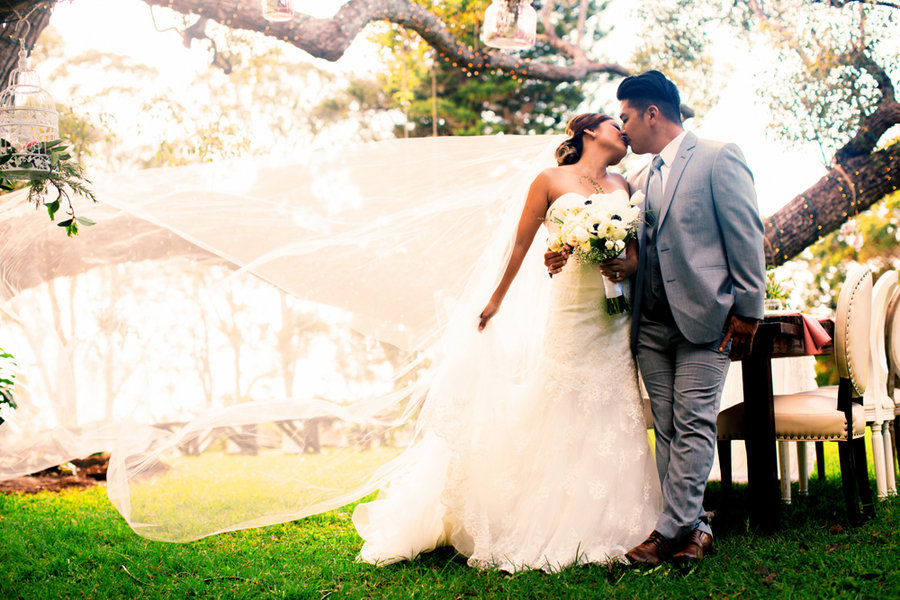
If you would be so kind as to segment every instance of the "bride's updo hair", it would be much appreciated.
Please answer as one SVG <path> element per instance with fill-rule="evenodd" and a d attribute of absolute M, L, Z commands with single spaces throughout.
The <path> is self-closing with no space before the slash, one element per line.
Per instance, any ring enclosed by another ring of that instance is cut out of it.
<path fill-rule="evenodd" d="M 584 113 L 574 117 L 567 123 L 566 133 L 568 138 L 562 142 L 557 149 L 555 154 L 558 166 L 576 163 L 581 157 L 583 150 L 583 135 L 586 130 L 595 130 L 602 122 L 612 119 L 612 117 L 598 113 Z"/>

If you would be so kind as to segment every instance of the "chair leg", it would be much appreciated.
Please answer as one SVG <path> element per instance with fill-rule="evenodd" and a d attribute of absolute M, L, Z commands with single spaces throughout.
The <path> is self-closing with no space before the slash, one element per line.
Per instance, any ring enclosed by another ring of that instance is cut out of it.
<path fill-rule="evenodd" d="M 825 472 L 824 442 L 815 442 L 815 446 L 817 466 L 817 473 L 818 479 L 824 481 L 826 477 Z"/>
<path fill-rule="evenodd" d="M 841 472 L 841 478 L 847 512 L 848 519 L 851 525 L 855 526 L 860 523 L 859 501 L 858 496 L 856 475 L 854 467 L 854 453 L 850 442 L 838 442 Z"/>
<path fill-rule="evenodd" d="M 877 494 L 879 498 L 885 498 L 887 495 L 887 487 L 885 467 L 884 444 L 881 423 L 871 423 L 870 427 L 872 438 L 873 457 Z M 867 464 L 857 462 L 857 466 L 858 470 L 867 470 Z"/>
<path fill-rule="evenodd" d="M 862 508 L 863 515 L 868 518 L 874 517 L 874 500 L 868 475 L 866 448 L 864 438 L 858 438 L 853 440 L 852 444 L 854 457 L 855 471 Z"/>
<path fill-rule="evenodd" d="M 791 504 L 791 487 L 790 442 L 782 441 L 778 441 L 778 454 L 780 469 L 780 477 L 782 502 L 787 505 Z"/>
<path fill-rule="evenodd" d="M 799 496 L 808 496 L 809 471 L 808 458 L 808 442 L 801 441 L 796 443 L 798 460 L 799 490 Z"/>
<path fill-rule="evenodd" d="M 732 453 L 731 442 L 727 440 L 718 440 L 717 444 L 723 499 L 722 505 L 727 506 L 730 502 L 731 496 L 733 491 L 732 470 Z"/>
<path fill-rule="evenodd" d="M 890 421 L 883 423 L 883 430 L 886 474 L 887 478 L 887 491 L 889 495 L 896 495 L 897 491 L 896 486 L 896 479 L 894 465 L 894 458 L 893 447 L 894 441 L 891 432 Z"/>
<path fill-rule="evenodd" d="M 892 457 L 892 462 L 897 463 L 897 466 L 900 466 L 900 452 L 897 451 L 897 443 L 900 438 L 900 417 L 894 417 L 894 435 L 891 436 L 891 446 L 894 451 L 891 455 Z"/>

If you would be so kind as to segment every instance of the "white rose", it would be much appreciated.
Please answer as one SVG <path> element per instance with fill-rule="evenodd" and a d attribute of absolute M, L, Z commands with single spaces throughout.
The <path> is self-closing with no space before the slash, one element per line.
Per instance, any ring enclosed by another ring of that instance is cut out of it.
<path fill-rule="evenodd" d="M 608 240 L 605 242 L 605 246 L 607 250 L 612 250 L 615 248 L 616 244 L 613 240 Z"/>
<path fill-rule="evenodd" d="M 589 243 L 590 237 L 590 233 L 584 226 L 578 226 L 573 229 L 572 234 L 572 239 L 580 244 Z"/>
<path fill-rule="evenodd" d="M 615 243 L 615 249 L 620 252 L 625 248 L 625 244 L 623 240 L 617 240 Z"/>
<path fill-rule="evenodd" d="M 626 223 L 632 223 L 639 218 L 641 211 L 640 207 L 633 206 L 625 209 L 621 215 Z"/>

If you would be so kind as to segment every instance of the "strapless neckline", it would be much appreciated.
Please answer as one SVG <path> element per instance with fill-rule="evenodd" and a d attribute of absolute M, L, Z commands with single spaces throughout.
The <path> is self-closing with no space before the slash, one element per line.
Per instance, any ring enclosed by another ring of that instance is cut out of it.
<path fill-rule="evenodd" d="M 578 192 L 565 192 L 558 197 L 549 205 L 545 214 L 545 218 L 547 217 L 552 209 L 558 206 L 570 207 L 576 205 L 582 205 L 590 198 Z M 591 194 L 590 197 L 597 197 L 595 196 L 606 197 L 621 194 L 627 195 L 627 191 L 619 189 L 612 192 Z M 562 202 L 565 198 L 566 202 Z"/>

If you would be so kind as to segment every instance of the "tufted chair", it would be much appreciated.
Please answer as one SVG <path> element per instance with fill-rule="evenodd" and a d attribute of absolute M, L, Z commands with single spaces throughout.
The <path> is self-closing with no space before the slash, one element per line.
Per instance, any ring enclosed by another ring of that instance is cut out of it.
<path fill-rule="evenodd" d="M 774 396 L 774 407 L 776 437 L 777 441 L 834 441 L 839 443 L 841 474 L 849 521 L 858 525 L 860 518 L 860 498 L 865 515 L 873 514 L 873 499 L 868 479 L 865 440 L 866 419 L 862 401 L 868 377 L 870 348 L 869 343 L 872 300 L 872 275 L 868 268 L 853 264 L 848 272 L 838 298 L 835 319 L 834 353 L 839 379 L 838 387 L 821 388 L 801 393 Z M 745 439 L 744 424 L 744 404 L 742 403 L 720 412 L 717 422 L 723 486 L 730 480 L 731 464 L 721 458 L 730 454 L 730 440 Z"/>

